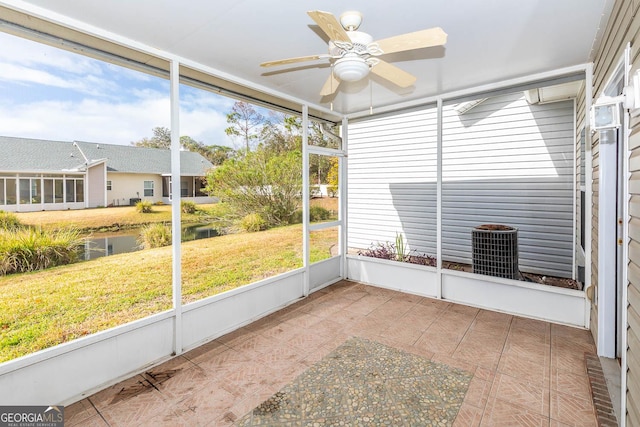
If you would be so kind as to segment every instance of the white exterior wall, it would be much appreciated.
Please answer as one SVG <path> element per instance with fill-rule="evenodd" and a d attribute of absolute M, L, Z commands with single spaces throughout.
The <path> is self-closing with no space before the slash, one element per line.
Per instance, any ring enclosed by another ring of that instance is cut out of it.
<path fill-rule="evenodd" d="M 107 181 L 111 181 L 112 189 L 107 191 L 107 205 L 120 206 L 124 205 L 128 207 L 131 198 L 139 198 L 143 200 L 148 200 L 154 203 L 162 200 L 162 179 L 160 175 L 150 174 L 141 174 L 119 173 L 107 172 Z M 144 197 L 144 181 L 154 181 L 154 197 Z"/>
<path fill-rule="evenodd" d="M 573 184 L 574 114 L 572 101 L 541 105 L 529 105 L 521 92 L 491 98 L 461 116 L 450 107 L 443 108 L 443 177 L 442 210 L 443 260 L 471 263 L 471 231 L 475 226 L 487 223 L 499 223 L 519 227 L 520 270 L 562 276 L 572 276 L 573 214 Z M 355 123 L 349 126 L 349 247 L 365 248 L 378 242 L 393 242 L 397 233 L 402 232 L 410 248 L 435 256 L 436 239 L 436 108 L 427 109 Z"/>
<path fill-rule="evenodd" d="M 349 226 L 348 245 L 353 248 L 366 248 L 379 242 L 395 242 L 396 233 L 404 233 L 410 248 L 433 255 L 436 251 L 436 108 L 426 109 L 349 124 L 348 211 L 348 222 Z"/>
<path fill-rule="evenodd" d="M 443 161 L 443 259 L 471 264 L 471 229 L 482 224 L 503 224 L 519 228 L 519 267 L 523 271 L 566 277 L 572 277 L 573 252 L 574 120 L 573 102 L 569 101 L 538 105 L 529 105 L 521 92 L 489 99 L 462 116 L 450 107 L 444 107 Z"/>
<path fill-rule="evenodd" d="M 87 191 L 85 198 L 87 201 L 87 207 L 92 208 L 101 206 L 105 207 L 105 194 L 106 190 L 105 175 L 106 164 L 104 163 L 89 168 L 87 172 L 87 177 L 88 185 L 85 185 L 85 191 Z"/>

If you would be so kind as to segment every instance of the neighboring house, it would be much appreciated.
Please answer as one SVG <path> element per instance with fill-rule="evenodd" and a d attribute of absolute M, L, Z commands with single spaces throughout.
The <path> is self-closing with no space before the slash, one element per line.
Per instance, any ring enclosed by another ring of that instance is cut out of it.
<path fill-rule="evenodd" d="M 78 209 L 105 206 L 129 205 L 138 200 L 148 200 L 152 202 L 171 203 L 171 155 L 169 150 L 77 141 L 55 141 L 8 137 L 0 137 L 0 148 L 4 154 L 0 159 L 0 210 L 21 212 L 28 211 Z M 216 201 L 204 193 L 206 171 L 214 166 L 198 153 L 182 151 L 180 189 L 182 198 L 200 203 L 210 203 Z"/>

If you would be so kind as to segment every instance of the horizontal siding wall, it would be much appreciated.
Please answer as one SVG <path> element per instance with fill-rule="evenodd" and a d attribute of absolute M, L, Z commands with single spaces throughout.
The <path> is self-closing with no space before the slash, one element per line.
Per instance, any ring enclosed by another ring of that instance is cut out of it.
<path fill-rule="evenodd" d="M 378 243 L 395 242 L 396 233 L 403 233 L 410 248 L 433 256 L 436 251 L 436 108 L 426 109 L 355 123 L 349 125 L 348 210 L 348 222 L 349 226 L 348 245 L 352 248 L 366 248 Z"/>
<path fill-rule="evenodd" d="M 471 230 L 481 224 L 504 224 L 519 228 L 519 266 L 522 271 L 568 277 L 572 276 L 573 251 L 574 143 L 574 102 L 570 101 L 539 105 L 529 105 L 521 92 L 488 99 L 465 114 L 459 114 L 452 106 L 444 108 L 443 163 L 443 259 L 471 264 Z"/>
<path fill-rule="evenodd" d="M 627 373 L 626 407 L 626 414 L 621 415 L 625 418 L 627 426 L 640 425 L 640 280 L 640 126 L 640 116 L 631 118 L 629 144 L 630 156 L 628 164 L 630 176 L 629 185 L 630 198 L 628 208 L 629 218 L 625 218 L 628 223 L 628 251 L 627 270 L 628 279 L 627 296 L 627 347 L 626 351 Z M 604 33 L 602 42 L 598 49 L 594 63 L 594 100 L 601 96 L 608 81 L 617 66 L 627 44 L 631 42 L 631 72 L 640 69 L 640 1 L 616 0 Z M 592 228 L 594 232 L 592 236 L 592 284 L 598 287 L 598 235 L 597 231 L 599 199 L 598 189 L 600 173 L 599 142 L 599 133 L 593 133 L 593 209 Z M 594 323 L 592 330 L 595 335 L 605 332 L 597 330 Z M 593 312 L 597 314 L 597 307 L 592 306 Z"/>
<path fill-rule="evenodd" d="M 528 105 L 521 92 L 489 99 L 463 115 L 458 115 L 450 106 L 444 109 L 443 174 L 443 260 L 471 263 L 471 229 L 483 223 L 501 223 L 519 227 L 520 265 L 523 271 L 570 277 L 572 273 L 573 248 L 574 126 L 573 101 L 541 105 Z M 365 248 L 377 243 L 394 242 L 396 233 L 403 233 L 411 249 L 432 255 L 436 253 L 436 181 L 437 177 L 436 140 L 436 108 L 421 110 L 349 124 L 348 218 L 349 224 L 348 244 L 350 248 Z"/>

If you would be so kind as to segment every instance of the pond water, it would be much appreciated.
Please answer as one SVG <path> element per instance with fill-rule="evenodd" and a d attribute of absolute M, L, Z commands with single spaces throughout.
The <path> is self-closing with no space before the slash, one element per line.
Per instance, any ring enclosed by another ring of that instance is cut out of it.
<path fill-rule="evenodd" d="M 90 260 L 105 256 L 134 252 L 142 249 L 138 241 L 140 228 L 120 232 L 102 233 L 95 233 L 85 239 L 85 244 L 79 259 Z M 213 224 L 189 224 L 183 225 L 181 241 L 188 241 L 214 237 L 219 236 Z"/>

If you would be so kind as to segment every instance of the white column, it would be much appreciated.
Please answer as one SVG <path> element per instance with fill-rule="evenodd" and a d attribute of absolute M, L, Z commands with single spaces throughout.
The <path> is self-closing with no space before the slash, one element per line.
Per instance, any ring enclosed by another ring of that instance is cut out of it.
<path fill-rule="evenodd" d="M 442 299 L 442 176 L 443 162 L 442 158 L 443 152 L 443 102 L 441 98 L 438 98 L 437 103 L 437 161 L 437 166 L 436 209 L 437 220 L 436 229 L 436 247 L 437 269 L 437 286 L 436 290 L 438 299 Z"/>
<path fill-rule="evenodd" d="M 310 243 L 309 228 L 309 204 L 310 200 L 309 187 L 309 161 L 308 138 L 308 106 L 303 104 L 302 109 L 302 188 L 302 200 L 303 198 L 302 209 L 303 239 L 303 265 L 304 269 L 303 280 L 303 296 L 308 296 L 310 292 L 310 279 L 309 275 L 310 253 L 309 247 Z"/>
<path fill-rule="evenodd" d="M 181 281 L 181 210 L 180 203 L 181 199 L 180 190 L 180 155 L 179 102 L 179 62 L 174 59 L 171 61 L 170 76 L 170 99 L 171 121 L 171 175 L 173 183 L 178 183 L 178 185 L 172 185 L 171 191 L 172 201 L 171 205 L 172 211 L 172 286 L 173 308 L 175 316 L 174 321 L 174 352 L 177 356 L 182 353 L 182 314 Z"/>
<path fill-rule="evenodd" d="M 347 218 L 348 214 L 348 152 L 348 121 L 347 117 L 343 117 L 342 121 L 341 132 L 342 144 L 341 149 L 344 153 L 344 156 L 338 158 L 339 164 L 339 185 L 338 189 L 339 205 L 339 219 L 341 223 L 339 241 L 340 239 L 340 253 L 342 258 L 341 263 L 341 276 L 344 280 L 348 274 L 347 262 L 348 242 L 348 222 Z"/>

